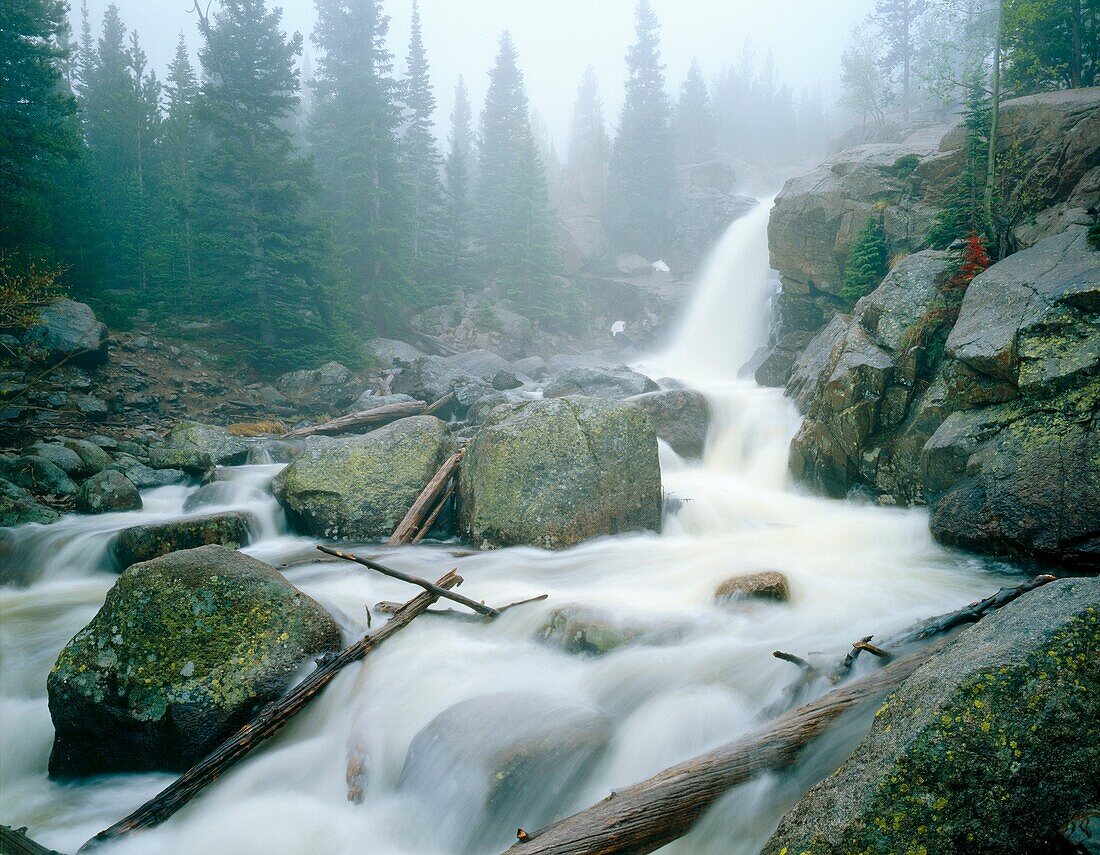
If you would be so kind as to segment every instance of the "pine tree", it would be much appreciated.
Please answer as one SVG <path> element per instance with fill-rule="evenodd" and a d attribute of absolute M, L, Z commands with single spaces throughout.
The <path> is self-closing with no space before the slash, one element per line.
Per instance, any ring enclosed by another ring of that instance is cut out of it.
<path fill-rule="evenodd" d="M 846 265 L 840 296 L 852 305 L 879 286 L 888 271 L 888 244 L 881 216 L 871 216 L 851 247 Z"/>
<path fill-rule="evenodd" d="M 693 60 L 687 77 L 681 89 L 675 115 L 677 150 L 677 161 L 681 164 L 693 164 L 702 162 L 713 156 L 717 147 L 717 128 L 709 94 L 698 61 Z"/>
<path fill-rule="evenodd" d="M 222 313 L 257 366 L 271 373 L 317 362 L 328 352 L 326 324 L 334 323 L 329 294 L 319 276 L 318 235 L 305 221 L 301 209 L 311 187 L 311 165 L 294 154 L 287 122 L 297 106 L 298 80 L 294 63 L 301 50 L 301 35 L 286 38 L 281 29 L 281 11 L 267 11 L 263 0 L 222 0 L 220 12 L 199 22 L 204 42 L 200 56 L 205 77 L 195 115 L 211 142 L 211 152 L 204 158 L 199 178 L 204 270 L 210 284 L 208 314 Z"/>
<path fill-rule="evenodd" d="M 588 65 L 582 77 L 574 107 L 570 132 L 569 149 L 564 171 L 564 177 L 571 196 L 580 201 L 600 207 L 604 204 L 611 142 L 609 138 L 604 108 L 599 94 L 598 81 L 594 68 Z"/>
<path fill-rule="evenodd" d="M 52 170 L 79 153 L 79 142 L 71 121 L 76 105 L 61 76 L 68 51 L 66 5 L 60 0 L 5 0 L 0 5 L 0 181 L 0 253 L 39 256 L 48 252 L 42 240 L 49 235 L 49 199 Z"/>
<path fill-rule="evenodd" d="M 418 1 L 414 0 L 406 75 L 402 87 L 406 111 L 402 150 L 406 189 L 411 207 L 411 218 L 408 238 L 410 247 L 410 273 L 422 299 L 433 303 L 443 296 L 440 287 L 441 266 L 444 260 L 443 231 L 444 212 L 440 176 L 442 161 L 433 132 L 436 102 L 430 79 Z"/>
<path fill-rule="evenodd" d="M 401 183 L 398 134 L 402 119 L 391 53 L 385 48 L 390 19 L 382 13 L 379 0 L 318 0 L 317 23 L 312 40 L 319 50 L 314 90 L 315 104 L 309 135 L 322 189 L 322 202 L 333 223 L 335 244 L 347 277 L 362 296 L 377 331 L 391 323 L 409 302 L 407 278 L 409 262 L 403 244 L 408 216 L 405 191 Z"/>
<path fill-rule="evenodd" d="M 478 178 L 477 209 L 480 241 L 489 272 L 508 294 L 520 301 L 521 308 L 538 317 L 551 317 L 560 310 L 560 302 L 553 292 L 552 276 L 557 267 L 548 206 L 548 193 L 544 170 L 531 126 L 528 102 L 514 44 L 506 31 L 502 36 L 482 115 Z"/>
<path fill-rule="evenodd" d="M 446 258 L 452 280 L 460 290 L 472 283 L 471 262 L 469 249 L 472 213 L 472 169 L 474 162 L 472 118 L 472 110 L 464 80 L 460 77 L 455 90 L 455 102 L 451 117 L 451 130 L 449 138 L 449 150 L 445 165 L 445 201 L 446 205 L 445 238 Z"/>
<path fill-rule="evenodd" d="M 916 38 L 919 30 L 918 25 L 921 16 L 927 8 L 927 0 L 878 0 L 872 17 L 881 39 L 887 50 L 882 59 L 882 66 L 889 73 L 900 69 L 903 115 L 907 120 L 910 114 L 913 67 L 917 51 Z"/>
<path fill-rule="evenodd" d="M 659 24 L 649 0 L 639 0 L 636 12 L 636 41 L 627 54 L 628 75 L 625 102 L 621 112 L 609 169 L 607 220 L 611 237 L 619 248 L 647 255 L 658 253 L 663 249 L 668 234 L 670 200 L 674 185 L 674 147 L 671 128 L 671 105 L 665 88 L 664 71 L 659 49 Z"/>

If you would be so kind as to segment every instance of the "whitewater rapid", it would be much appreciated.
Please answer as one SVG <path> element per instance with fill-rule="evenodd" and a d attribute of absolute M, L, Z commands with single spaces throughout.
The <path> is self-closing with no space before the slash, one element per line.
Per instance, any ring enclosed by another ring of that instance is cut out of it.
<path fill-rule="evenodd" d="M 521 548 L 478 554 L 439 544 L 396 549 L 363 547 L 395 567 L 433 579 L 457 567 L 467 595 L 497 605 L 544 593 L 550 597 L 482 626 L 425 616 L 360 665 L 348 668 L 292 725 L 163 826 L 98 851 L 110 853 L 271 855 L 500 852 L 535 815 L 561 816 L 755 728 L 795 675 L 791 666 L 771 658 L 774 649 L 833 658 L 863 634 L 887 635 L 923 618 L 953 609 L 996 589 L 1001 581 L 980 561 L 947 551 L 932 542 L 924 512 L 814 498 L 790 485 L 786 451 L 800 418 L 781 392 L 736 379 L 738 370 L 765 338 L 768 302 L 777 286 L 767 255 L 767 199 L 732 227 L 715 250 L 674 341 L 642 366 L 654 376 L 673 377 L 708 394 L 715 417 L 703 461 L 687 462 L 662 445 L 663 484 L 680 509 L 667 515 L 663 533 L 603 538 L 557 554 Z M 45 774 L 52 738 L 44 681 L 59 650 L 96 612 L 113 581 L 106 550 L 115 532 L 133 524 L 179 516 L 191 488 L 169 487 L 145 492 L 145 511 L 94 518 L 72 516 L 53 526 L 19 528 L 0 553 L 5 573 L 33 582 L 0 588 L 0 823 L 28 827 L 38 842 L 69 853 L 172 781 L 168 775 L 110 776 L 72 785 L 50 782 Z M 445 785 L 443 767 L 401 777 L 406 754 L 416 733 L 454 703 L 503 691 L 532 694 L 601 714 L 610 725 L 610 744 L 579 784 L 563 792 L 539 791 L 524 816 L 486 818 L 474 795 Z M 244 551 L 275 565 L 337 618 L 349 642 L 366 632 L 366 604 L 411 597 L 408 587 L 345 563 L 315 560 L 314 541 L 292 535 L 266 487 L 279 466 L 252 466 L 223 472 L 242 488 L 229 506 L 249 509 L 263 520 L 263 537 Z M 757 852 L 793 799 L 842 758 L 859 734 L 855 725 L 830 737 L 792 773 L 744 785 L 719 802 L 689 836 L 662 851 L 703 855 Z M 672 643 L 630 645 L 599 658 L 568 655 L 534 639 L 552 609 L 572 603 L 610 612 L 625 621 L 679 629 Z M 713 602 L 714 590 L 726 577 L 759 570 L 779 570 L 791 581 L 791 603 L 730 610 Z M 346 778 L 350 746 L 367 758 L 362 804 L 348 802 Z"/>

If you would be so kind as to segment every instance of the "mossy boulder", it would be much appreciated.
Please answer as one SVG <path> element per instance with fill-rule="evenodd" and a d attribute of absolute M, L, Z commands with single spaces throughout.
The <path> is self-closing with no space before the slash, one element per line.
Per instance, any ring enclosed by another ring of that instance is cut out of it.
<path fill-rule="evenodd" d="M 247 512 L 228 512 L 187 518 L 168 522 L 137 526 L 123 530 L 115 542 L 113 549 L 117 565 L 122 571 L 136 563 L 148 561 L 170 553 L 215 544 L 235 549 L 241 548 L 249 543 L 251 530 L 257 525 L 255 519 Z"/>
<path fill-rule="evenodd" d="M 112 470 L 105 470 L 90 477 L 81 484 L 76 499 L 77 509 L 83 513 L 94 514 L 140 510 L 143 505 L 140 493 L 135 485 L 122 473 Z"/>
<path fill-rule="evenodd" d="M 216 465 L 234 465 L 243 464 L 248 456 L 249 444 L 239 437 L 232 436 L 226 428 L 208 425 L 197 422 L 187 421 L 176 426 L 169 433 L 166 439 L 166 445 L 170 448 L 194 449 L 203 454 L 209 455 Z"/>
<path fill-rule="evenodd" d="M 56 732 L 49 768 L 53 777 L 71 777 L 120 772 L 181 771 L 197 762 L 266 704 L 280 697 L 305 659 L 340 647 L 340 630 L 325 610 L 266 564 L 218 545 L 176 553 L 129 568 L 113 586 L 97 616 L 64 647 L 47 681 L 49 705 Z"/>
<path fill-rule="evenodd" d="M 26 449 L 26 454 L 40 458 L 57 466 L 69 476 L 78 479 L 93 474 L 95 470 L 89 470 L 84 462 L 76 452 L 59 442 L 37 442 Z"/>
<path fill-rule="evenodd" d="M 373 540 L 389 536 L 438 469 L 454 451 L 455 443 L 446 425 L 434 416 L 422 416 L 400 420 L 363 436 L 308 447 L 273 480 L 273 492 L 298 530 L 319 537 L 349 540 Z"/>
<path fill-rule="evenodd" d="M 1065 823 L 1100 800 L 1100 586 L 1100 579 L 1062 579 L 1034 591 L 961 633 L 945 650 L 915 672 L 878 710 L 869 734 L 841 768 L 808 793 L 783 819 L 764 851 L 768 855 L 800 853 L 966 853 L 970 855 L 1054 851 L 1052 843 Z"/>
<path fill-rule="evenodd" d="M 74 481 L 59 467 L 44 458 L 35 456 L 14 456 L 0 455 L 0 477 L 38 495 L 70 497 L 76 495 L 78 488 Z"/>
<path fill-rule="evenodd" d="M 765 571 L 729 578 L 721 583 L 715 593 L 715 598 L 720 602 L 726 602 L 746 600 L 757 600 L 779 602 L 787 602 L 790 597 L 789 584 L 785 575 L 775 571 Z"/>
<path fill-rule="evenodd" d="M 81 466 L 76 473 L 68 473 L 74 477 L 83 477 L 96 474 L 108 468 L 112 461 L 111 456 L 103 449 L 97 445 L 86 440 L 76 439 L 67 439 L 63 443 L 64 447 L 77 454 L 81 461 Z"/>
<path fill-rule="evenodd" d="M 5 480 L 0 480 L 0 528 L 17 526 L 29 523 L 51 524 L 60 518 L 57 512 L 38 503 L 32 494 L 23 488 Z"/>
<path fill-rule="evenodd" d="M 492 548 L 523 544 L 552 549 L 569 547 L 593 537 L 660 528 L 662 495 L 656 433 L 645 411 L 628 404 L 601 399 L 577 397 L 538 401 L 496 408 L 469 447 L 462 464 L 459 481 L 459 528 L 478 548 Z"/>

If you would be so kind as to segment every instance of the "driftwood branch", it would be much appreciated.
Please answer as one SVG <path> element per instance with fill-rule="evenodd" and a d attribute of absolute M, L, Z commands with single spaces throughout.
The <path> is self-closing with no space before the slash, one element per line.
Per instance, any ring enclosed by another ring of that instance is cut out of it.
<path fill-rule="evenodd" d="M 1020 585 L 1012 588 L 1005 587 L 989 597 L 972 603 L 966 607 L 936 618 L 900 638 L 900 643 L 904 644 L 924 640 L 968 623 L 976 622 L 989 613 L 1010 603 L 1025 593 L 1055 580 L 1053 575 L 1040 575 Z"/>
<path fill-rule="evenodd" d="M 427 412 L 427 405 L 421 402 L 401 402 L 345 415 L 321 424 L 308 426 L 286 433 L 282 439 L 298 439 L 318 435 L 332 436 L 354 432 L 362 428 L 375 428 L 403 418 L 422 415 Z"/>
<path fill-rule="evenodd" d="M 429 609 L 424 614 L 429 615 L 474 622 L 481 622 L 496 619 L 494 618 L 451 609 Z M 497 608 L 498 616 L 508 611 L 521 606 L 536 602 L 545 601 L 548 597 L 547 593 L 539 596 L 530 598 Z M 398 603 L 389 601 L 383 601 L 375 604 L 375 610 L 383 614 L 394 614 L 402 605 Z"/>
<path fill-rule="evenodd" d="M 446 499 L 440 500 L 442 494 L 449 494 L 448 488 L 464 454 L 464 450 L 460 450 L 448 458 L 428 483 L 394 531 L 387 544 L 391 546 L 407 544 L 425 535 L 438 516 Z"/>
<path fill-rule="evenodd" d="M 818 699 L 789 712 L 754 733 L 697 758 L 672 767 L 647 780 L 613 794 L 597 804 L 536 832 L 522 831 L 508 852 L 517 855 L 633 855 L 652 852 L 687 833 L 703 813 L 733 787 L 763 772 L 789 767 L 797 758 L 801 750 L 845 712 L 902 684 L 914 671 L 949 642 L 944 638 L 897 660 L 873 674 L 836 689 Z"/>
<path fill-rule="evenodd" d="M 27 828 L 14 829 L 7 826 L 0 826 L 0 854 L 5 855 L 61 855 L 57 851 L 48 849 L 32 840 L 27 835 Z"/>
<path fill-rule="evenodd" d="M 349 665 L 362 659 L 389 638 L 404 628 L 438 600 L 439 595 L 433 591 L 423 593 L 406 603 L 385 625 L 334 656 L 321 660 L 319 667 L 280 700 L 267 706 L 251 721 L 199 763 L 181 776 L 164 790 L 127 817 L 99 834 L 85 845 L 87 849 L 97 843 L 121 837 L 131 832 L 156 826 L 164 822 L 256 747 L 271 737 L 283 727 L 331 682 L 339 672 Z M 461 577 L 452 571 L 440 579 L 434 588 L 445 592 L 461 583 Z"/>
<path fill-rule="evenodd" d="M 499 611 L 459 594 L 446 590 L 428 581 L 388 567 L 375 561 L 321 545 L 315 547 L 321 552 L 331 556 L 356 563 L 392 578 L 418 586 L 440 598 L 444 598 L 465 606 L 486 617 L 499 617 Z"/>

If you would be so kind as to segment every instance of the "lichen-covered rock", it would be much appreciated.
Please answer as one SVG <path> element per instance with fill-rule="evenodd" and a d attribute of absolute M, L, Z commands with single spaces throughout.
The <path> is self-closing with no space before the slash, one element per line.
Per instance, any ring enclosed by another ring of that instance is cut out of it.
<path fill-rule="evenodd" d="M 105 470 L 85 480 L 80 486 L 76 502 L 77 509 L 83 513 L 92 514 L 138 510 L 142 509 L 142 499 L 136 486 L 120 472 L 113 470 Z"/>
<path fill-rule="evenodd" d="M 1061 827 L 1077 813 L 1100 802 L 1100 592 L 1100 579 L 1063 579 L 1041 587 L 961 633 L 946 649 L 916 671 L 878 710 L 869 734 L 842 767 L 813 789 L 784 817 L 763 853 L 888 853 L 925 852 L 982 854 L 1054 851 L 1051 844 Z"/>
<path fill-rule="evenodd" d="M 710 426 L 710 409 L 706 397 L 699 392 L 683 389 L 652 392 L 626 399 L 626 403 L 639 407 L 647 413 L 659 438 L 665 441 L 682 457 L 699 458 L 703 453 Z"/>
<path fill-rule="evenodd" d="M 79 479 L 95 473 L 89 470 L 79 454 L 59 442 L 37 442 L 26 450 L 27 454 L 47 461 L 55 465 L 72 478 Z"/>
<path fill-rule="evenodd" d="M 83 464 L 76 474 L 68 473 L 74 477 L 83 477 L 96 474 L 105 470 L 110 466 L 112 459 L 108 453 L 97 445 L 86 440 L 76 439 L 65 439 L 64 446 L 78 455 Z"/>
<path fill-rule="evenodd" d="M 579 366 L 567 370 L 552 378 L 545 386 L 544 393 L 545 398 L 559 398 L 569 396 L 587 396 L 599 398 L 623 399 L 659 390 L 657 384 L 649 378 L 624 366 L 613 368 L 604 368 Z"/>
<path fill-rule="evenodd" d="M 200 450 L 193 446 L 158 447 L 150 449 L 148 453 L 148 462 L 150 467 L 156 470 L 179 470 L 194 478 L 203 478 L 213 471 L 215 467 L 215 462 L 209 453 Z"/>
<path fill-rule="evenodd" d="M 781 573 L 774 571 L 764 571 L 746 575 L 731 577 L 720 584 L 715 593 L 715 598 L 720 602 L 749 599 L 785 602 L 791 597 L 787 578 Z"/>
<path fill-rule="evenodd" d="M 313 410 L 340 409 L 345 408 L 358 398 L 363 390 L 363 385 L 349 368 L 338 362 L 332 361 L 314 370 L 301 370 L 285 374 L 279 377 L 275 383 L 276 389 L 290 401 L 300 407 Z"/>
<path fill-rule="evenodd" d="M 31 328 L 26 336 L 26 341 L 32 348 L 41 352 L 46 360 L 51 363 L 67 362 L 78 365 L 93 367 L 106 363 L 108 359 L 108 328 L 98 321 L 93 310 L 85 304 L 62 298 L 41 311 L 37 325 Z"/>
<path fill-rule="evenodd" d="M 0 478 L 6 480 L 38 495 L 67 497 L 76 495 L 78 488 L 74 481 L 60 468 L 42 457 L 32 456 L 14 456 L 0 455 Z"/>
<path fill-rule="evenodd" d="M 55 522 L 60 518 L 58 513 L 38 503 L 30 493 L 21 487 L 4 480 L 0 480 L 0 528 L 11 527 L 30 523 L 49 524 Z"/>
<path fill-rule="evenodd" d="M 213 426 L 191 421 L 187 421 L 176 426 L 169 433 L 165 441 L 169 448 L 192 449 L 210 456 L 214 463 L 220 465 L 238 465 L 244 463 L 247 457 L 250 445 L 241 438 L 230 435 L 227 428 Z"/>
<path fill-rule="evenodd" d="M 414 399 L 429 403 L 433 403 L 453 392 L 460 391 L 472 386 L 481 388 L 486 392 L 490 391 L 488 383 L 443 357 L 431 356 L 424 356 L 404 367 L 393 383 L 393 393 L 410 395 Z"/>
<path fill-rule="evenodd" d="M 628 404 L 592 398 L 559 398 L 496 408 L 467 450 L 459 477 L 459 528 L 477 547 L 490 548 L 523 544 L 553 549 L 564 548 L 593 537 L 659 528 L 662 496 L 656 432 L 644 411 Z"/>
<path fill-rule="evenodd" d="M 121 571 L 132 565 L 154 559 L 170 553 L 210 545 L 219 545 L 236 550 L 249 544 L 251 532 L 256 526 L 256 520 L 247 512 L 225 512 L 132 527 L 124 530 L 118 535 L 113 547 L 116 564 Z"/>
<path fill-rule="evenodd" d="M 454 449 L 454 441 L 445 424 L 431 416 L 421 416 L 398 421 L 365 435 L 308 447 L 274 479 L 272 487 L 276 497 L 299 529 L 319 537 L 352 540 L 372 540 L 389 536 L 427 484 Z"/>
<path fill-rule="evenodd" d="M 564 703 L 552 696 L 511 692 L 472 698 L 441 712 L 412 739 L 397 787 L 421 791 L 429 785 L 435 793 L 434 801 L 451 809 L 441 812 L 441 822 L 454 824 L 441 837 L 461 840 L 460 851 L 470 846 L 502 848 L 515 838 L 512 819 L 519 816 L 536 828 L 555 819 L 610 741 L 612 731 L 607 719 L 595 710 Z M 546 794 L 561 794 L 557 799 Z"/>
<path fill-rule="evenodd" d="M 305 659 L 340 646 L 339 627 L 320 605 L 289 584 L 272 566 L 216 545 L 172 554 L 128 569 L 114 585 L 97 615 L 61 652 L 47 682 L 50 709 L 56 732 L 50 763 L 51 776 L 69 777 L 122 772 L 181 771 L 191 766 L 284 691 Z"/>

